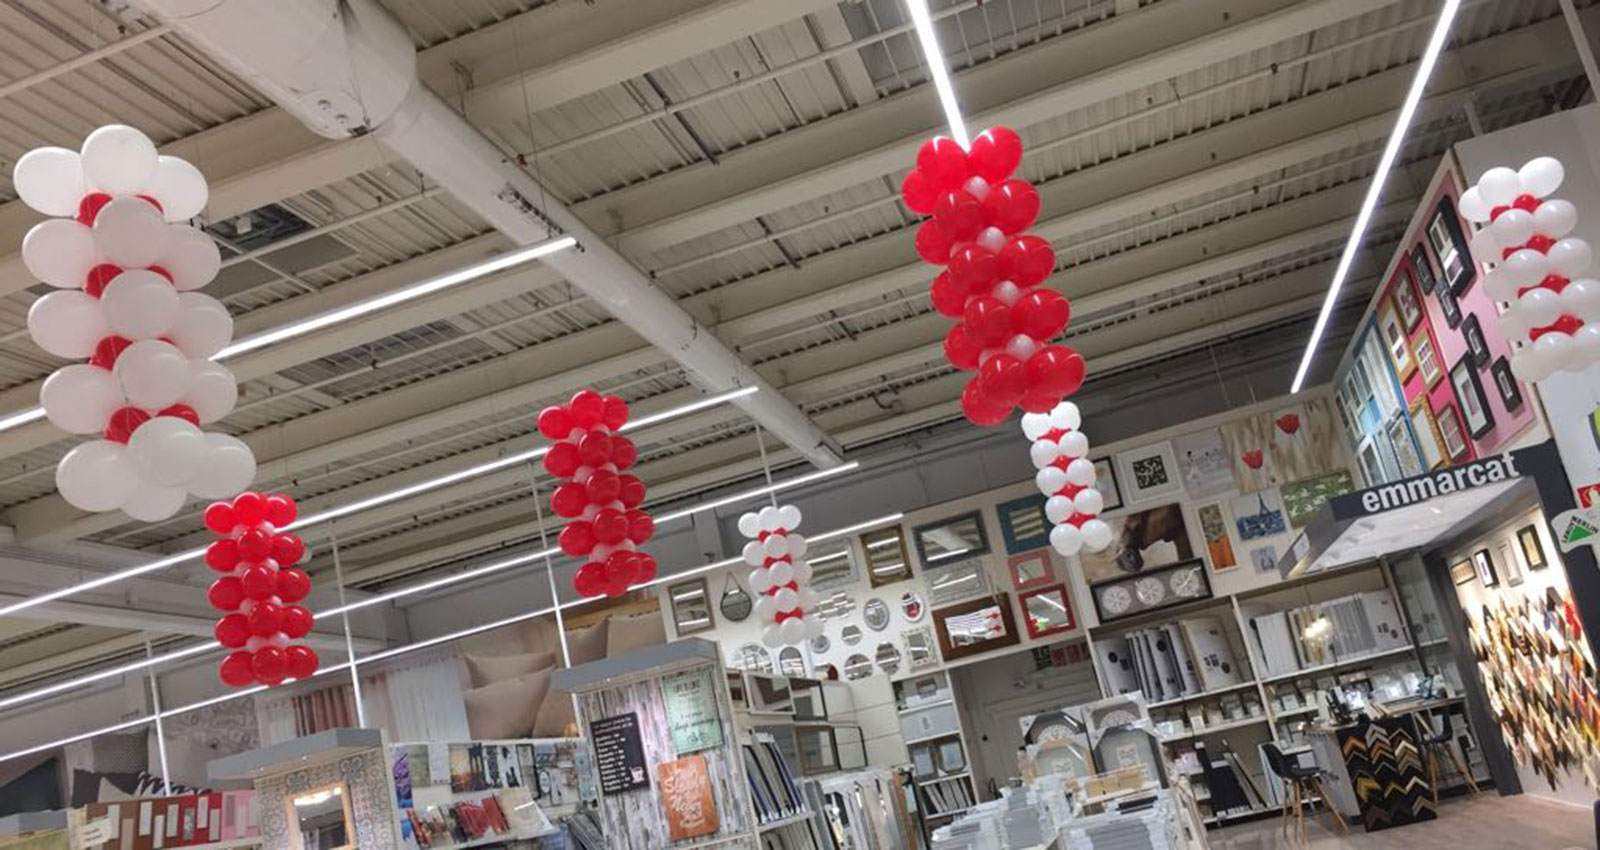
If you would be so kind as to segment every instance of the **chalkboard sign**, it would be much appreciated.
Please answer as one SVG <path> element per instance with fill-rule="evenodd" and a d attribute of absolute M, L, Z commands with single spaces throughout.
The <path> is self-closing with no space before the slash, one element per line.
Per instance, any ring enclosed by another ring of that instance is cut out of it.
<path fill-rule="evenodd" d="M 628 713 L 598 720 L 589 725 L 594 748 L 601 792 L 608 795 L 649 787 L 650 783 L 636 713 Z"/>

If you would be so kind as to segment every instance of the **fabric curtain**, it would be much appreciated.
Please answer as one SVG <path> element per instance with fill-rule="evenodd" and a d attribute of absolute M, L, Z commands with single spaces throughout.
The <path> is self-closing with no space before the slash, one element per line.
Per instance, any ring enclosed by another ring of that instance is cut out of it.
<path fill-rule="evenodd" d="M 453 651 L 423 654 L 400 663 L 384 665 L 384 669 L 362 676 L 362 696 L 368 725 L 385 729 L 391 741 L 397 742 L 470 740 L 466 711 L 459 678 L 459 665 Z"/>

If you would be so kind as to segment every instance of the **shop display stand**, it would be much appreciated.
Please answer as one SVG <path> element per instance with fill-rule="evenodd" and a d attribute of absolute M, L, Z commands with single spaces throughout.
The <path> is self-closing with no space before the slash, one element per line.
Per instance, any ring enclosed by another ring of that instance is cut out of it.
<path fill-rule="evenodd" d="M 918 809 L 922 812 L 925 835 L 962 814 L 978 802 L 977 786 L 970 765 L 970 753 L 961 719 L 954 700 L 951 682 L 947 671 L 935 671 L 894 680 L 892 684 L 902 735 L 911 757 L 911 774 L 915 789 Z"/>
<path fill-rule="evenodd" d="M 858 770 L 866 766 L 865 736 L 857 719 L 854 700 L 848 685 L 840 682 L 730 670 L 728 674 L 737 724 L 744 730 L 771 734 L 799 776 L 816 776 L 844 770 Z"/>

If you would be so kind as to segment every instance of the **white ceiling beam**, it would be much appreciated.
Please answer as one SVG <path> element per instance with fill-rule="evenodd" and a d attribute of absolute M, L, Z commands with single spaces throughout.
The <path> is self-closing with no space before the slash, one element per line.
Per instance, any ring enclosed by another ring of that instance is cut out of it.
<path fill-rule="evenodd" d="M 879 99 L 879 95 L 859 51 L 850 51 L 826 63 L 856 106 L 865 105 Z M 854 40 L 838 3 L 828 3 L 826 7 L 817 9 L 808 19 L 821 51 L 848 44 Z"/>

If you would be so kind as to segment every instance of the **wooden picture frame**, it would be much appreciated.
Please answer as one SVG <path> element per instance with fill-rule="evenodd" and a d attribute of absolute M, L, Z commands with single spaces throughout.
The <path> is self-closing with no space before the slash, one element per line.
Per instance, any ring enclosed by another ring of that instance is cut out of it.
<path fill-rule="evenodd" d="M 1429 404 L 1426 396 L 1420 396 L 1411 403 L 1409 413 L 1413 431 L 1422 450 L 1421 462 L 1425 469 L 1431 471 L 1449 463 L 1450 456 L 1437 420 Z"/>
<path fill-rule="evenodd" d="M 1449 457 L 1453 461 L 1465 458 L 1469 452 L 1469 446 L 1454 406 L 1447 403 L 1434 413 L 1443 444 Z"/>
<path fill-rule="evenodd" d="M 1036 639 L 1075 629 L 1077 624 L 1065 583 L 1052 586 L 1020 594 L 1018 598 L 1023 614 L 1025 625 L 1031 638 Z"/>
<path fill-rule="evenodd" d="M 1461 560 L 1453 564 L 1449 568 L 1450 575 L 1453 583 L 1459 586 L 1474 580 L 1477 576 L 1476 570 L 1471 558 Z"/>
<path fill-rule="evenodd" d="M 1000 503 L 995 506 L 1001 529 L 1003 543 L 1008 553 L 1019 553 L 1048 545 L 1050 533 L 1053 527 L 1044 513 L 1046 498 L 1038 493 Z"/>
<path fill-rule="evenodd" d="M 1543 549 L 1541 538 L 1535 525 L 1530 524 L 1519 529 L 1516 533 L 1519 546 L 1530 571 L 1545 569 L 1549 565 Z"/>
<path fill-rule="evenodd" d="M 1455 391 L 1467 432 L 1475 439 L 1481 438 L 1494 428 L 1495 420 L 1477 373 L 1475 359 L 1470 350 L 1450 369 L 1451 382 Z"/>
<path fill-rule="evenodd" d="M 947 662 L 1015 645 L 1020 642 L 1008 593 L 1002 593 L 950 605 L 933 611 L 933 619 L 942 659 Z M 990 630 L 995 634 L 986 636 Z M 984 627 L 989 631 L 978 631 Z"/>
<path fill-rule="evenodd" d="M 1392 299 L 1385 298 L 1379 307 L 1378 316 L 1378 327 L 1392 366 L 1399 381 L 1403 385 L 1417 369 L 1415 357 L 1410 347 L 1410 341 Z"/>
<path fill-rule="evenodd" d="M 1014 590 L 1020 591 L 1052 584 L 1056 582 L 1050 548 L 1045 547 L 1008 558 L 1007 563 Z"/>
<path fill-rule="evenodd" d="M 669 584 L 667 589 L 674 632 L 679 638 L 715 629 L 716 624 L 713 612 L 714 605 L 706 577 L 702 576 Z"/>
<path fill-rule="evenodd" d="M 1511 369 L 1508 359 L 1503 355 L 1494 360 L 1490 367 L 1490 373 L 1504 408 L 1510 413 L 1520 409 L 1523 403 L 1523 397 L 1518 382 Z"/>
<path fill-rule="evenodd" d="M 1413 335 L 1411 342 L 1414 355 L 1421 375 L 1427 388 L 1431 390 L 1443 379 L 1445 372 L 1441 366 L 1428 330 L 1424 328 Z"/>
<path fill-rule="evenodd" d="M 870 586 L 876 588 L 910 579 L 912 571 L 904 533 L 900 525 L 896 524 L 863 533 L 858 537 L 864 557 L 864 563 Z"/>
<path fill-rule="evenodd" d="M 929 565 L 954 558 L 968 559 L 988 554 L 991 549 L 981 510 L 972 510 L 913 527 L 912 537 L 919 560 L 925 571 Z"/>

